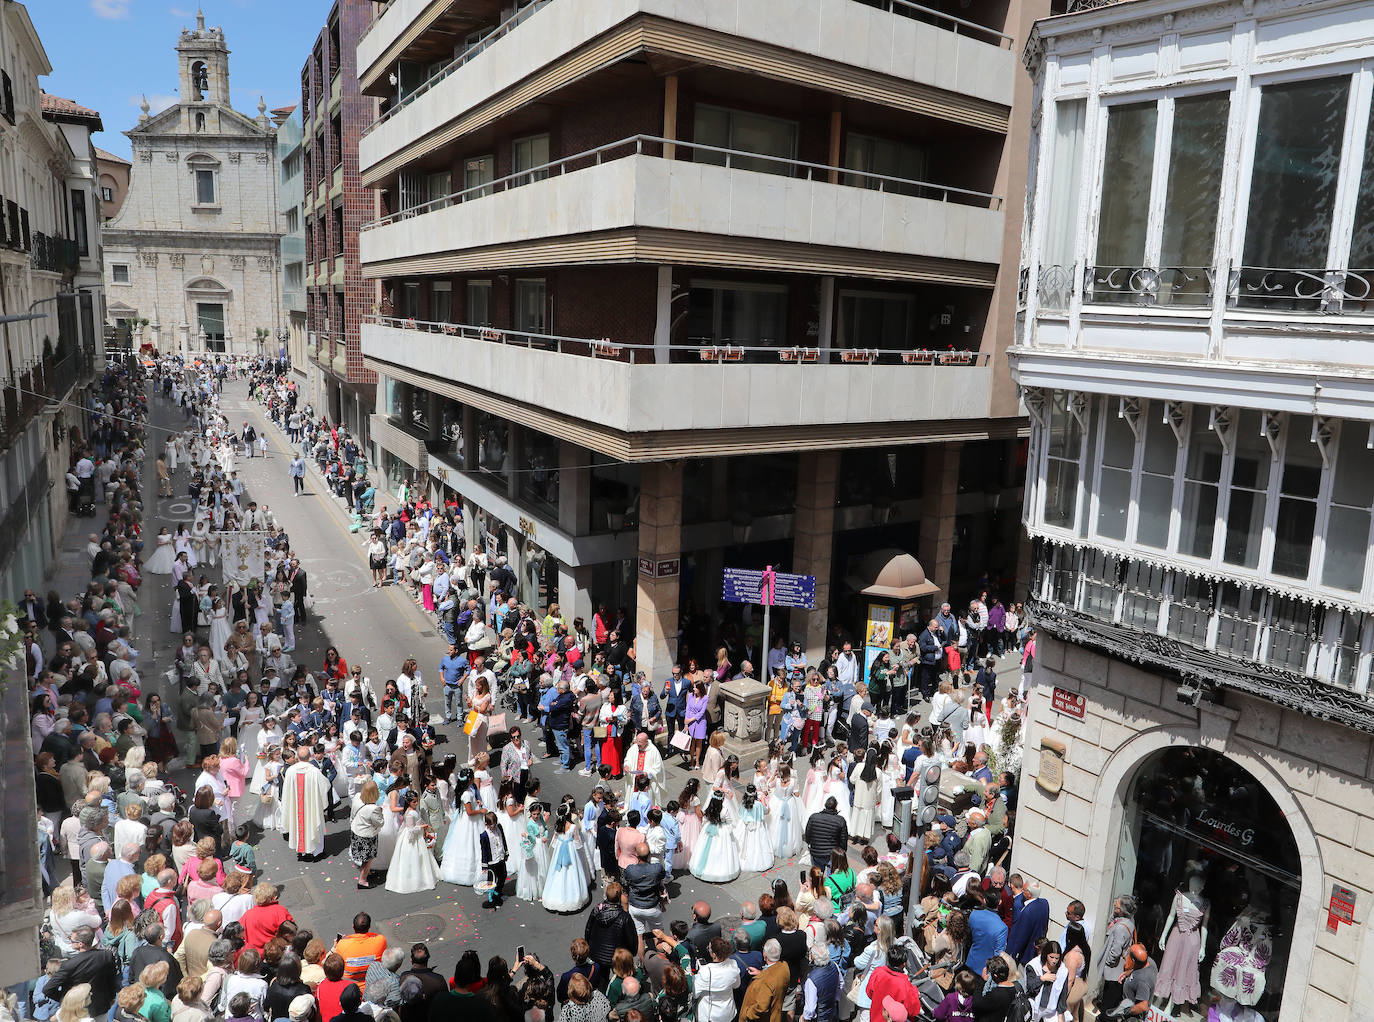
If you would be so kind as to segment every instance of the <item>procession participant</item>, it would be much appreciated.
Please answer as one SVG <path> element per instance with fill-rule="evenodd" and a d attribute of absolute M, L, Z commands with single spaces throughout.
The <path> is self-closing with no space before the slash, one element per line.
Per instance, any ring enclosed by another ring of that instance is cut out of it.
<path fill-rule="evenodd" d="M 625 801 L 628 806 L 637 777 L 643 775 L 649 778 L 652 805 L 662 806 L 666 799 L 666 769 L 659 751 L 646 731 L 640 731 L 636 736 L 633 744 L 624 757 L 624 767 L 626 778 L 626 785 Z"/>
<path fill-rule="evenodd" d="M 325 814 L 329 805 L 329 783 L 317 766 L 307 758 L 301 758 L 287 766 L 283 776 L 281 804 L 288 841 L 301 861 L 313 860 L 323 855 Z"/>

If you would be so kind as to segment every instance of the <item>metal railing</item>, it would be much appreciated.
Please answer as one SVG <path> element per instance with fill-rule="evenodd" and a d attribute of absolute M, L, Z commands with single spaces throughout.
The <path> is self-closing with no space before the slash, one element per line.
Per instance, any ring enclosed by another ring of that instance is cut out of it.
<path fill-rule="evenodd" d="M 762 162 L 788 167 L 805 173 L 785 176 L 816 180 L 817 171 L 838 178 L 837 183 L 867 189 L 1000 210 L 1003 200 L 1001 196 L 957 187 L 828 165 L 640 134 L 514 173 L 400 210 L 362 225 L 364 231 L 541 180 L 585 167 L 572 165 L 598 166 L 607 161 L 606 153 L 633 147 L 633 155 L 658 155 L 644 152 L 645 146 L 672 147 L 724 156 L 723 166 L 732 167 L 732 160 L 743 163 Z M 686 161 L 720 166 L 719 162 L 707 160 Z"/>
<path fill-rule="evenodd" d="M 952 25 L 951 31 L 959 35 L 962 28 L 965 33 L 976 32 L 992 38 L 998 47 L 1012 48 L 1015 37 L 997 30 L 905 0 L 859 0 L 869 6 L 874 6 L 894 14 L 941 26 Z"/>
<path fill-rule="evenodd" d="M 891 13 L 941 25 L 949 24 L 954 26 L 951 30 L 958 34 L 960 27 L 967 32 L 977 32 L 993 37 L 999 47 L 1003 45 L 1012 48 L 1014 37 L 996 30 L 905 0 L 857 0 L 865 5 Z M 386 0 L 360 35 L 360 41 L 368 35 L 392 6 L 396 0 Z M 1117 0 L 1070 0 L 1069 10 L 1104 6 Z"/>
<path fill-rule="evenodd" d="M 989 365 L 989 356 L 984 352 L 947 349 L 822 348 L 811 346 L 741 344 L 726 338 L 703 338 L 685 345 L 628 344 L 607 338 L 582 338 L 487 326 L 424 321 L 413 318 L 371 314 L 363 317 L 363 323 L 414 331 L 633 364 L 659 364 L 659 355 L 666 350 L 669 363 L 822 364 L 871 365 L 876 363 L 933 366 L 968 367 Z"/>
<path fill-rule="evenodd" d="M 454 59 L 433 74 L 416 88 L 398 101 L 363 130 L 359 138 L 365 137 L 375 128 L 409 105 L 513 30 L 534 14 L 549 4 L 553 0 L 535 0 L 537 1 L 516 11 L 487 34 L 457 55 Z"/>

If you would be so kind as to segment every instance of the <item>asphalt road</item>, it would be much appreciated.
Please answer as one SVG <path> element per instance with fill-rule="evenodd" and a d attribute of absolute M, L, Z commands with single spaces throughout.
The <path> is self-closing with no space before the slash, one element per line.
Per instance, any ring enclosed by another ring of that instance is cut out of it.
<path fill-rule="evenodd" d="M 259 405 L 246 399 L 246 383 L 230 381 L 220 406 L 236 429 L 245 418 L 270 438 L 267 458 L 237 459 L 236 467 L 250 498 L 271 507 L 306 569 L 315 606 L 309 626 L 297 628 L 296 661 L 316 668 L 332 643 L 350 664 L 361 663 L 378 691 L 410 655 L 417 659 L 431 693 L 428 706 L 437 723 L 442 717 L 436 664 L 448 648 L 431 620 L 402 590 L 372 588 L 361 534 L 350 534 L 342 502 L 330 494 L 313 468 L 306 478 L 306 493 L 295 497 L 286 469 L 289 458 L 286 434 L 270 424 Z M 438 966 L 448 971 L 464 948 L 479 944 L 483 958 L 496 954 L 512 957 L 517 946 L 524 945 L 556 968 L 566 968 L 568 942 L 583 934 L 586 912 L 568 916 L 550 914 L 540 905 L 508 897 L 501 909 L 489 910 L 473 890 L 442 883 L 432 892 L 398 896 L 378 887 L 365 892 L 355 889 L 355 871 L 347 858 L 348 824 L 342 819 L 326 826 L 326 858 L 316 863 L 299 863 L 278 834 L 265 834 L 256 853 L 265 879 L 283 886 L 282 900 L 299 922 L 329 942 L 336 932 L 348 932 L 353 915 L 362 908 L 373 916 L 375 929 L 395 942 L 425 941 L 433 945 Z M 665 918 L 690 918 L 690 904 L 703 897 L 725 922 L 737 912 L 738 902 L 764 894 L 776 874 L 786 876 L 794 890 L 800 864 L 787 860 L 766 874 L 746 874 L 728 886 L 702 883 L 681 869 L 670 890 L 674 903 Z M 150 613 L 142 621 L 158 648 L 160 668 L 165 670 L 171 638 L 166 626 L 172 598 L 168 576 L 150 576 L 143 595 Z M 556 773 L 556 761 L 540 760 L 534 766 L 549 801 L 571 792 L 582 804 L 593 783 L 575 772 Z M 159 500 L 152 516 L 170 524 L 190 517 L 184 468 L 176 474 L 177 497 Z M 436 755 L 466 748 L 459 729 L 439 727 L 447 742 L 436 747 Z M 181 417 L 160 400 L 153 400 L 154 426 L 175 425 Z M 677 792 L 689 775 L 674 763 L 669 766 L 669 791 Z M 250 817 L 256 800 L 248 795 L 240 802 L 239 820 Z"/>

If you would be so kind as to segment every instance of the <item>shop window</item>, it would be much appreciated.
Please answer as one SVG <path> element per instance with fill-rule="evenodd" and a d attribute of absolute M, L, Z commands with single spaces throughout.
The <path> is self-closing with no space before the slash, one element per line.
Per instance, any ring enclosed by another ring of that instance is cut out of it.
<path fill-rule="evenodd" d="M 504 480 L 509 475 L 509 428 L 506 420 L 480 410 L 477 415 L 479 468 Z"/>
<path fill-rule="evenodd" d="M 556 515 L 558 511 L 560 480 L 559 466 L 560 460 L 560 443 L 558 439 L 531 429 L 525 429 L 521 438 L 519 492 L 524 499 Z"/>
<path fill-rule="evenodd" d="M 1223 997 L 1250 1007 L 1266 1022 L 1278 1022 L 1301 886 L 1301 863 L 1290 826 L 1273 798 L 1252 775 L 1224 755 L 1197 747 L 1177 746 L 1153 754 L 1138 767 L 1125 803 L 1113 895 L 1134 897 L 1136 937 L 1150 949 L 1164 945 L 1155 997 L 1181 1004 L 1197 989 L 1201 1005 Z M 1172 919 L 1168 934 L 1160 931 Z"/>

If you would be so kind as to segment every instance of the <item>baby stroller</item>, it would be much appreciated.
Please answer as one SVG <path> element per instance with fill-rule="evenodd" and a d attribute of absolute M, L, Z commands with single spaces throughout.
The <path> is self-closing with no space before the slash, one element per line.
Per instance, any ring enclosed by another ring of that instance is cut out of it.
<path fill-rule="evenodd" d="M 82 517 L 94 517 L 96 510 L 94 498 L 94 477 L 81 480 L 76 493 L 73 508 L 73 513 Z"/>

